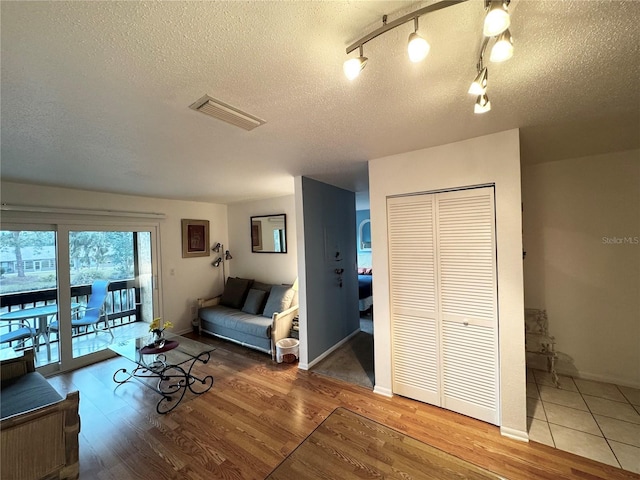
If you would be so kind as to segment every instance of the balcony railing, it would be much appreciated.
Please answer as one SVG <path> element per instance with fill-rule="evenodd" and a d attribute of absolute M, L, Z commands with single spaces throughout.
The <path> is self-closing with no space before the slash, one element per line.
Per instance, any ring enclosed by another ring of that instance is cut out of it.
<path fill-rule="evenodd" d="M 139 301 L 135 300 L 140 298 L 140 289 L 136 287 L 135 279 L 112 281 L 109 285 L 107 298 L 105 302 L 105 306 L 108 320 L 112 328 L 136 322 L 142 319 Z M 47 305 L 55 305 L 57 301 L 57 289 L 52 289 L 6 294 L 0 295 L 0 314 L 16 310 Z M 91 292 L 91 284 L 71 287 L 71 302 L 86 305 Z M 86 332 L 75 332 L 79 335 L 87 334 Z"/>

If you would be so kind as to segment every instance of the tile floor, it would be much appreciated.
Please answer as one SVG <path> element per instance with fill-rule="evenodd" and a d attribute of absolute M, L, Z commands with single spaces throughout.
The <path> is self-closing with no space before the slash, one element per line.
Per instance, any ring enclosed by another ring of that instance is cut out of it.
<path fill-rule="evenodd" d="M 527 408 L 529 435 L 530 440 L 541 443 L 629 471 L 640 473 L 640 390 L 632 388 L 564 376 L 560 376 L 560 388 L 555 387 L 548 372 L 527 369 Z"/>

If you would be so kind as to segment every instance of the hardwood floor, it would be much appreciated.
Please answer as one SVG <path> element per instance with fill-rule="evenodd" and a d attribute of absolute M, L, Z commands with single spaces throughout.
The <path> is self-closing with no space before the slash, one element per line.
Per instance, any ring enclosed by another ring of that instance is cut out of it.
<path fill-rule="evenodd" d="M 132 367 L 126 359 L 117 358 L 49 379 L 62 392 L 80 389 L 80 479 L 107 479 L 263 479 L 315 429 L 335 408 L 341 406 L 509 479 L 640 479 L 637 475 L 540 444 L 519 442 L 501 436 L 497 427 L 444 410 L 397 396 L 391 399 L 373 393 L 368 389 L 298 369 L 296 364 L 274 364 L 267 355 L 207 337 L 200 337 L 200 341 L 217 345 L 211 361 L 198 369 L 215 377 L 214 387 L 207 393 L 198 397 L 188 393 L 176 410 L 164 416 L 155 413 L 158 394 L 134 382 L 117 387 L 112 380 L 113 373 L 120 367 Z"/>
<path fill-rule="evenodd" d="M 432 480 L 502 480 L 499 476 L 456 457 L 346 409 L 339 407 L 270 474 L 267 480 L 325 480 L 329 478 L 417 478 Z"/>

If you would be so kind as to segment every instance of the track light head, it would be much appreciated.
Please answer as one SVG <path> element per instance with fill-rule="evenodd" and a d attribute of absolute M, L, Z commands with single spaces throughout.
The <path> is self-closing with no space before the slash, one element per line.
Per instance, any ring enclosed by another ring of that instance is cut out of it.
<path fill-rule="evenodd" d="M 510 25 L 510 17 L 507 8 L 507 3 L 503 0 L 490 0 L 487 14 L 485 18 L 483 30 L 484 35 L 488 37 L 496 36 L 505 31 Z"/>
<path fill-rule="evenodd" d="M 363 48 L 364 47 L 360 46 L 360 56 L 357 58 L 353 58 L 348 60 L 344 62 L 343 66 L 343 70 L 346 76 L 349 80 L 353 80 L 359 75 L 361 71 L 366 65 L 368 58 L 363 56 Z"/>
<path fill-rule="evenodd" d="M 222 261 L 222 259 L 223 258 L 219 257 L 211 263 L 215 267 L 219 267 Z"/>
<path fill-rule="evenodd" d="M 492 48 L 490 56 L 490 62 L 501 62 L 505 61 L 509 59 L 513 56 L 514 49 L 513 44 L 513 40 L 511 35 L 509 29 L 507 29 L 497 37 L 496 41 Z"/>
<path fill-rule="evenodd" d="M 478 96 L 476 103 L 474 107 L 474 113 L 479 114 L 485 113 L 491 110 L 491 104 L 486 94 L 483 94 Z"/>
<path fill-rule="evenodd" d="M 229 250 L 226 250 L 225 255 L 225 260 L 229 260 L 233 258 L 232 255 L 231 255 Z"/>
<path fill-rule="evenodd" d="M 222 244 L 218 243 L 212 247 L 212 251 L 219 252 L 221 247 L 221 245 Z"/>
<path fill-rule="evenodd" d="M 426 39 L 420 36 L 417 32 L 419 27 L 417 15 L 414 19 L 414 32 L 410 34 L 407 48 L 410 61 L 416 63 L 422 61 L 428 54 L 430 50 L 430 46 Z"/>
<path fill-rule="evenodd" d="M 430 50 L 430 46 L 428 42 L 422 37 L 415 32 L 410 34 L 408 42 L 408 54 L 410 61 L 416 63 L 424 60 L 427 56 Z"/>
<path fill-rule="evenodd" d="M 488 78 L 488 71 L 486 67 L 483 67 L 477 75 L 470 87 L 468 91 L 469 94 L 478 95 L 482 95 L 486 93 Z"/>

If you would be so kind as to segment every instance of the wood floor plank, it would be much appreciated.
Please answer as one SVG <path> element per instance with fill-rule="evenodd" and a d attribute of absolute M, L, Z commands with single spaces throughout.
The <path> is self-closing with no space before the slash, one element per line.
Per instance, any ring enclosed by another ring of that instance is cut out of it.
<path fill-rule="evenodd" d="M 338 407 L 342 407 L 510 480 L 555 479 L 640 479 L 637 475 L 540 444 L 520 442 L 501 436 L 498 427 L 402 397 L 385 398 L 365 388 L 298 369 L 296 364 L 279 364 L 272 362 L 270 356 L 211 338 L 190 336 L 216 346 L 209 362 L 194 369 L 199 376 L 213 375 L 215 386 L 201 397 L 188 393 L 178 408 L 166 415 L 158 415 L 154 409 L 160 397 L 153 391 L 134 382 L 117 388 L 111 377 L 118 368 L 133 366 L 124 359 L 117 358 L 51 378 L 52 385 L 62 392 L 80 389 L 81 434 L 80 439 L 80 479 L 85 480 L 225 479 L 232 480 L 264 479 Z M 368 478 L 371 466 L 357 459 L 356 454 L 364 452 L 374 456 L 372 447 L 382 439 L 373 437 L 366 442 L 351 441 L 345 432 L 362 427 L 351 423 L 341 432 L 329 430 L 323 433 L 325 441 L 339 436 L 343 449 L 334 448 L 335 455 L 347 453 L 354 458 L 348 472 L 335 470 L 335 479 Z M 385 463 L 388 479 L 397 474 L 393 461 L 417 474 L 428 469 L 423 459 L 398 453 L 392 438 L 387 438 L 390 447 L 385 455 L 374 457 L 376 463 Z M 323 470 L 310 457 L 305 467 L 305 473 Z"/>

